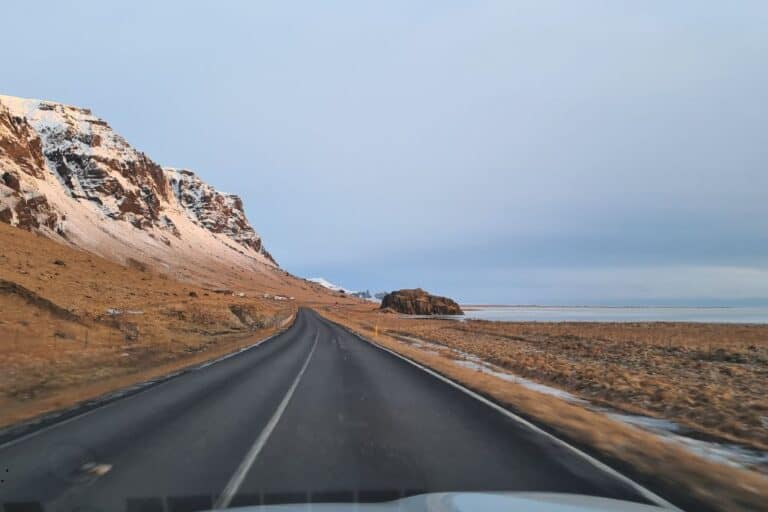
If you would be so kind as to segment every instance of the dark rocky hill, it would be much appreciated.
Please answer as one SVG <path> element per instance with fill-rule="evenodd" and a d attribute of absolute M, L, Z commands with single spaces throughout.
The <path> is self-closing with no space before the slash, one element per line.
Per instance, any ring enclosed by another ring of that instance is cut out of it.
<path fill-rule="evenodd" d="M 403 314 L 422 315 L 462 315 L 463 312 L 458 304 L 450 298 L 432 295 L 418 287 L 417 289 L 405 289 L 391 292 L 382 299 L 381 309 L 390 309 Z"/>

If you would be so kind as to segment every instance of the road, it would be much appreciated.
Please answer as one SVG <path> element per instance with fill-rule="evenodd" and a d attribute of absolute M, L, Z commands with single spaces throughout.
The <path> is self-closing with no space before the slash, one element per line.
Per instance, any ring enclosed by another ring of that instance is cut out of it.
<path fill-rule="evenodd" d="M 308 309 L 301 309 L 292 327 L 280 335 L 235 356 L 185 374 L 1 446 L 0 472 L 5 471 L 0 488 L 0 503 L 27 502 L 26 510 L 149 510 L 189 510 L 259 503 L 386 500 L 418 493 L 444 491 L 542 491 L 586 494 L 648 503 L 635 487 L 538 432 L 415 366 L 355 336 Z"/>

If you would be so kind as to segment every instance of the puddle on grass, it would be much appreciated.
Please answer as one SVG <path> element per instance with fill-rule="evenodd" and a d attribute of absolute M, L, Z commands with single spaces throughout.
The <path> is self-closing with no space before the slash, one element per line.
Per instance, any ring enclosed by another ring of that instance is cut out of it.
<path fill-rule="evenodd" d="M 601 413 L 615 420 L 657 435 L 664 441 L 678 445 L 703 458 L 734 467 L 752 469 L 768 475 L 768 452 L 748 448 L 730 443 L 722 443 L 697 439 L 685 434 L 691 432 L 671 420 L 640 415 L 628 414 L 610 408 L 594 406 L 589 402 L 566 391 L 546 385 L 512 374 L 469 353 L 413 337 L 398 335 L 397 337 L 420 349 L 433 353 L 438 353 L 447 351 L 460 358 L 453 361 L 456 365 L 482 372 L 544 394 L 557 397 L 568 402 L 583 405 L 593 411 Z"/>

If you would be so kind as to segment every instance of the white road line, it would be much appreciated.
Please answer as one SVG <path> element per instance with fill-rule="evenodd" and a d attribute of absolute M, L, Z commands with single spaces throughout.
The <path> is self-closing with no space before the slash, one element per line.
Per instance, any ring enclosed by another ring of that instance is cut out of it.
<path fill-rule="evenodd" d="M 682 510 L 650 490 L 586 453 L 501 406 L 477 393 L 429 368 L 373 341 L 366 338 L 347 327 L 325 319 L 333 325 L 340 327 L 356 337 L 380 349 L 389 353 L 435 377 L 485 404 L 511 419 L 525 426 L 531 430 L 545 437 L 564 448 L 579 456 L 595 467 L 628 485 L 641 495 L 658 506 L 672 511 L 683 512 Z"/>
<path fill-rule="evenodd" d="M 131 385 L 95 398 L 98 403 L 90 409 L 59 421 L 54 421 L 47 425 L 0 444 L 0 450 L 6 449 L 43 433 L 83 418 L 117 404 L 121 404 L 138 396 L 145 392 L 156 389 L 171 382 L 177 377 L 200 370 L 256 348 L 285 333 L 288 329 L 277 332 L 253 344 L 205 363 L 194 365 L 148 381 Z M 76 409 L 82 405 L 76 405 L 70 409 L 66 409 L 56 414 L 65 415 L 72 409 Z M 10 429 L 15 425 L 11 425 L 5 430 Z"/>
<path fill-rule="evenodd" d="M 302 377 L 306 370 L 318 343 L 319 335 L 319 331 L 315 337 L 313 346 L 297 376 L 273 415 L 256 440 L 233 475 L 222 493 L 212 508 L 219 510 L 228 507 L 233 498 L 239 489 L 247 473 L 254 463 L 256 459 L 268 440 L 284 412 Z"/>

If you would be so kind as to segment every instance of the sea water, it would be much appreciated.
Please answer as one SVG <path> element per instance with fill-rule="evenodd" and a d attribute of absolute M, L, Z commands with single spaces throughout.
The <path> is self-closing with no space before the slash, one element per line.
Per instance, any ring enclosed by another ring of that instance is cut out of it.
<path fill-rule="evenodd" d="M 463 306 L 465 318 L 498 321 L 535 321 L 550 322 L 554 321 L 615 322 L 680 322 L 745 323 L 764 324 L 768 323 L 768 307 L 626 307 L 586 306 L 582 307 L 558 306 Z"/>

